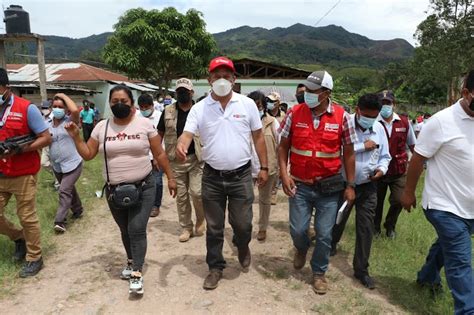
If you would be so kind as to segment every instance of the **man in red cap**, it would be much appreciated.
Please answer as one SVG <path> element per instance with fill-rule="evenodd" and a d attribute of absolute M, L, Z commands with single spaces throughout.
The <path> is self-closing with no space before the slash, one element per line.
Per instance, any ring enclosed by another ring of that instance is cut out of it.
<path fill-rule="evenodd" d="M 238 249 L 238 259 L 244 269 L 250 265 L 251 257 L 248 245 L 251 239 L 252 229 L 252 204 L 254 199 L 252 178 L 250 162 L 252 156 L 251 147 L 251 137 L 255 146 L 261 167 L 258 176 L 258 184 L 262 186 L 266 183 L 268 176 L 267 155 L 260 117 L 256 104 L 249 98 L 232 91 L 236 79 L 234 66 L 231 60 L 225 57 L 217 57 L 210 62 L 208 81 L 212 88 L 211 94 L 193 106 L 189 113 L 183 133 L 178 140 L 176 152 L 177 157 L 184 161 L 194 135 L 199 134 L 202 145 L 202 158 L 205 163 L 202 179 L 202 198 L 207 224 L 207 232 L 206 236 L 207 254 L 206 260 L 210 271 L 203 284 L 203 288 L 209 290 L 216 288 L 226 265 L 222 252 L 224 237 L 225 215 L 226 206 L 228 202 L 229 220 L 234 232 L 233 243 Z"/>

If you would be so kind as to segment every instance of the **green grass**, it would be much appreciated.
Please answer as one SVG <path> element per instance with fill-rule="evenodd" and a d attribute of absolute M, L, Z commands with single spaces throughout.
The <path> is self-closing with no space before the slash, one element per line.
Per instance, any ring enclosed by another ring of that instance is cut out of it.
<path fill-rule="evenodd" d="M 39 174 L 36 209 L 39 217 L 41 228 L 41 236 L 43 256 L 48 256 L 56 250 L 54 241 L 55 233 L 53 230 L 53 225 L 58 203 L 58 195 L 53 186 L 53 176 L 49 173 L 42 170 Z M 76 185 L 79 191 L 84 208 L 86 212 L 93 212 L 97 201 L 94 191 L 102 189 L 103 181 L 101 175 L 101 163 L 99 157 L 94 160 L 86 163 L 85 162 L 82 175 Z M 19 281 L 17 274 L 20 269 L 21 265 L 15 264 L 12 260 L 12 256 L 14 249 L 14 243 L 4 235 L 0 235 L 0 297 L 12 291 L 16 282 Z M 16 214 L 16 203 L 14 198 L 12 197 L 5 211 L 7 217 L 13 222 L 19 226 Z M 79 233 L 74 228 L 74 222 L 69 221 L 72 233 Z"/>
<path fill-rule="evenodd" d="M 453 301 L 442 270 L 444 292 L 435 301 L 427 290 L 418 288 L 415 282 L 418 270 L 422 267 L 429 249 L 436 238 L 434 229 L 424 216 L 423 211 L 420 207 L 409 213 L 404 210 L 400 215 L 396 229 L 398 237 L 394 240 L 390 240 L 385 237 L 374 239 L 371 252 L 369 272 L 375 278 L 378 288 L 388 299 L 391 303 L 399 306 L 409 313 L 424 314 L 453 314 Z M 343 251 L 347 252 L 351 258 L 347 260 L 351 262 L 354 251 L 355 235 L 354 214 L 352 214 L 344 232 L 344 236 L 340 244 Z M 417 190 L 417 202 L 421 204 L 422 178 Z M 386 200 L 385 211 L 388 211 L 388 204 Z"/>

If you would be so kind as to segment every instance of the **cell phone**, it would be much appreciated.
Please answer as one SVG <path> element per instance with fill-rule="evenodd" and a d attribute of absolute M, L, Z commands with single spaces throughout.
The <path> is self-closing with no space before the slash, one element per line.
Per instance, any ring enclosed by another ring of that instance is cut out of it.
<path fill-rule="evenodd" d="M 379 144 L 376 144 L 376 145 L 377 150 L 380 146 Z"/>

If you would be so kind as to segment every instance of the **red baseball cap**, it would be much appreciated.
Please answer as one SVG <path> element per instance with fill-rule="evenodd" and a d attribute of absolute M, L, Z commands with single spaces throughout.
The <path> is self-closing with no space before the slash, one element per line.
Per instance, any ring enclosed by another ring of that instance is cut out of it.
<path fill-rule="evenodd" d="M 209 65 L 209 72 L 211 72 L 215 70 L 217 68 L 223 66 L 221 67 L 225 67 L 235 72 L 235 68 L 233 63 L 232 60 L 222 56 L 212 59 Z"/>

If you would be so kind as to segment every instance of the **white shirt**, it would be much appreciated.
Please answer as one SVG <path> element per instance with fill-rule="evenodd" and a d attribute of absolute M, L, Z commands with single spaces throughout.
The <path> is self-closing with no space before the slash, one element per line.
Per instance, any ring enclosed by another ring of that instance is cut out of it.
<path fill-rule="evenodd" d="M 143 116 L 140 110 L 136 110 L 136 116 L 145 117 L 143 118 L 148 118 L 152 124 L 155 130 L 157 129 L 157 126 L 159 122 L 162 112 L 155 109 L 152 114 L 148 117 Z M 155 159 L 153 157 L 153 155 L 151 149 L 149 153 L 150 159 L 151 160 Z M 164 147 L 164 142 L 162 145 L 163 149 Z"/>
<path fill-rule="evenodd" d="M 426 175 L 422 201 L 423 208 L 450 212 L 465 219 L 474 219 L 474 118 L 466 114 L 459 102 L 437 113 L 425 122 L 422 130 L 419 135 L 415 150 L 419 154 L 428 158 Z"/>
<path fill-rule="evenodd" d="M 234 92 L 231 99 L 223 111 L 220 102 L 213 99 L 211 94 L 193 106 L 188 115 L 184 130 L 193 134 L 199 133 L 202 145 L 202 159 L 213 168 L 219 170 L 234 170 L 246 164 L 252 158 L 251 147 L 251 132 L 262 128 L 260 117 L 256 104 L 252 99 Z"/>
<path fill-rule="evenodd" d="M 374 175 L 374 171 L 378 169 L 382 171 L 384 175 L 386 174 L 391 158 L 389 151 L 389 146 L 387 137 L 383 126 L 379 123 L 375 122 L 372 129 L 362 130 L 356 122 L 355 114 L 351 114 L 351 119 L 354 125 L 358 140 L 354 143 L 354 147 L 356 162 L 355 184 L 358 185 L 370 182 L 369 177 Z M 371 140 L 378 144 L 380 147 L 370 151 L 365 150 L 364 141 Z M 345 171 L 343 173 L 345 177 Z"/>
<path fill-rule="evenodd" d="M 389 137 L 391 137 L 393 122 L 396 120 L 401 120 L 401 119 L 397 113 L 393 113 L 393 119 L 389 122 L 387 122 L 380 116 L 376 119 L 382 122 L 387 129 Z M 409 128 L 407 136 L 407 146 L 410 146 L 415 145 L 416 141 L 416 137 L 412 127 L 410 123 L 409 124 Z"/>

